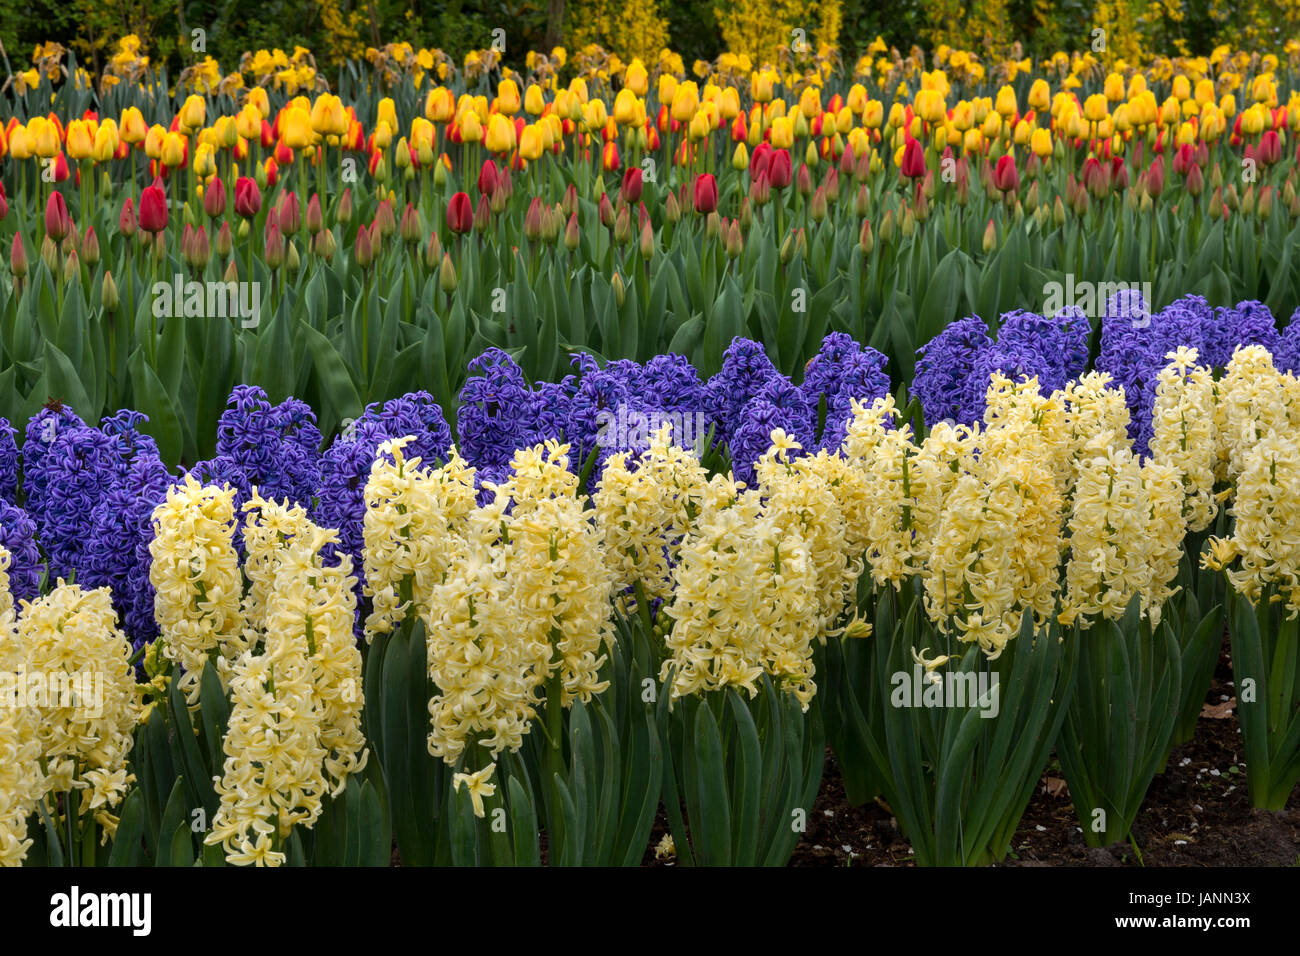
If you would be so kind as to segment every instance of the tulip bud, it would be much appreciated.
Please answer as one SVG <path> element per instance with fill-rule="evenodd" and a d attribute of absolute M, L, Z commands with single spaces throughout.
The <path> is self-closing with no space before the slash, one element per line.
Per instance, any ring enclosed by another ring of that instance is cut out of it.
<path fill-rule="evenodd" d="M 103 275 L 101 282 L 101 305 L 105 311 L 114 312 L 119 304 L 119 294 L 115 282 L 112 277 L 111 272 L 106 270 Z"/>
<path fill-rule="evenodd" d="M 300 257 L 295 243 L 289 240 L 286 244 L 285 269 L 291 274 L 296 274 L 300 266 Z"/>
<path fill-rule="evenodd" d="M 283 265 L 285 255 L 284 240 L 280 229 L 277 223 L 271 222 L 266 234 L 265 250 L 263 258 L 268 266 L 273 270 Z"/>
<path fill-rule="evenodd" d="M 231 254 L 232 246 L 232 237 L 228 221 L 223 221 L 215 239 L 214 246 L 214 250 L 219 257 L 223 259 Z"/>
<path fill-rule="evenodd" d="M 624 305 L 626 297 L 626 288 L 622 277 L 619 273 L 615 273 L 611 281 L 612 286 L 617 304 L 620 308 Z"/>
<path fill-rule="evenodd" d="M 860 234 L 860 248 L 863 255 L 870 256 L 874 249 L 874 237 L 871 228 L 870 221 L 864 219 Z"/>
<path fill-rule="evenodd" d="M 665 204 L 665 217 L 667 222 L 675 224 L 681 219 L 681 210 L 675 193 L 669 191 Z"/>
<path fill-rule="evenodd" d="M 423 260 L 426 268 L 431 270 L 438 266 L 440 262 L 442 254 L 442 250 L 441 243 L 436 232 L 430 234 L 429 239 L 424 248 Z"/>
<path fill-rule="evenodd" d="M 119 219 L 119 232 L 125 237 L 129 239 L 136 234 L 137 226 L 136 218 L 132 198 L 128 196 L 124 201 Z"/>
<path fill-rule="evenodd" d="M 222 279 L 226 282 L 237 282 L 239 277 L 234 259 L 231 259 L 228 263 L 225 271 Z"/>
<path fill-rule="evenodd" d="M 642 225 L 639 244 L 640 252 L 643 258 L 648 260 L 652 258 L 655 248 L 655 233 L 648 218 Z"/>
<path fill-rule="evenodd" d="M 794 255 L 794 237 L 792 232 L 786 236 L 781 245 L 779 253 L 780 261 L 784 264 L 788 264 L 792 259 Z"/>
<path fill-rule="evenodd" d="M 602 194 L 598 203 L 599 216 L 602 226 L 608 229 L 613 227 L 615 223 L 615 212 L 607 194 Z"/>
<path fill-rule="evenodd" d="M 983 235 L 982 247 L 985 254 L 990 253 L 997 247 L 997 232 L 993 220 L 989 219 Z"/>
<path fill-rule="evenodd" d="M 100 259 L 100 249 L 96 233 L 92 226 L 87 225 L 81 243 L 81 259 L 92 269 L 97 265 Z"/>
<path fill-rule="evenodd" d="M 12 244 L 9 267 L 11 273 L 15 279 L 22 279 L 28 272 L 28 259 L 21 233 L 15 233 Z"/>
<path fill-rule="evenodd" d="M 572 253 L 577 249 L 580 243 L 580 232 L 577 213 L 573 212 L 569 216 L 565 229 L 564 238 L 564 244 L 567 250 Z"/>
<path fill-rule="evenodd" d="M 473 225 L 475 230 L 481 234 L 486 232 L 490 225 L 491 221 L 491 214 L 490 201 L 481 195 L 474 216 Z"/>
<path fill-rule="evenodd" d="M 79 278 L 80 272 L 80 265 L 76 250 L 73 248 L 64 261 L 63 279 L 65 283 L 69 283 Z"/>
<path fill-rule="evenodd" d="M 620 205 L 615 221 L 614 232 L 615 241 L 621 245 L 629 241 L 631 237 L 630 214 L 628 205 Z M 527 229 L 527 220 L 525 224 Z"/>
<path fill-rule="evenodd" d="M 400 225 L 400 236 L 405 243 L 413 245 L 420 240 L 420 225 L 418 216 L 413 205 L 408 202 L 404 209 Z"/>
<path fill-rule="evenodd" d="M 1215 190 L 1218 202 L 1227 206 L 1227 208 L 1233 211 L 1237 211 L 1241 205 L 1239 196 L 1237 192 L 1235 183 L 1229 184 L 1226 194 L 1222 189 Z"/>
<path fill-rule="evenodd" d="M 371 242 L 370 230 L 363 225 L 357 232 L 354 248 L 354 259 L 358 265 L 364 269 L 370 266 L 374 258 L 374 253 Z"/>
<path fill-rule="evenodd" d="M 439 283 L 443 292 L 449 295 L 454 292 L 457 286 L 457 275 L 449 255 L 444 253 L 440 268 Z"/>
<path fill-rule="evenodd" d="M 336 218 L 339 223 L 345 224 L 350 223 L 353 215 L 353 203 L 350 190 L 350 187 L 346 187 L 340 197 L 336 213 Z"/>
<path fill-rule="evenodd" d="M 1053 221 L 1055 225 L 1059 227 L 1064 225 L 1066 218 L 1065 210 L 1059 193 L 1055 198 L 1053 209 Z"/>
<path fill-rule="evenodd" d="M 41 257 L 47 269 L 52 275 L 57 274 L 58 268 L 58 249 L 55 244 L 48 235 L 44 237 L 41 248 Z"/>
<path fill-rule="evenodd" d="M 711 239 L 716 239 L 719 235 L 721 227 L 721 220 L 719 215 L 715 210 L 706 216 L 706 236 Z"/>
<path fill-rule="evenodd" d="M 1203 192 L 1204 186 L 1204 182 L 1203 175 L 1199 166 L 1193 164 L 1188 170 L 1185 185 L 1188 193 L 1193 196 L 1199 196 Z"/>
<path fill-rule="evenodd" d="M 336 250 L 336 242 L 332 231 L 323 229 L 313 237 L 313 252 L 326 261 L 330 261 Z"/>
<path fill-rule="evenodd" d="M 313 236 L 323 228 L 323 213 L 318 193 L 313 193 L 308 203 L 305 219 L 305 224 L 308 231 Z"/>
<path fill-rule="evenodd" d="M 884 244 L 889 245 L 893 240 L 895 228 L 895 216 L 893 210 L 889 209 L 885 213 L 881 221 L 879 232 L 879 238 Z"/>
<path fill-rule="evenodd" d="M 817 187 L 810 204 L 810 216 L 814 222 L 819 223 L 824 220 L 828 212 L 828 204 L 825 186 L 823 185 Z"/>
<path fill-rule="evenodd" d="M 1266 186 L 1261 189 L 1258 202 L 1258 214 L 1261 220 L 1267 221 L 1271 215 L 1273 200 L 1273 191 L 1271 187 Z"/>
<path fill-rule="evenodd" d="M 728 257 L 734 259 L 740 256 L 743 251 L 743 238 L 738 221 L 732 220 L 728 229 L 726 237 L 726 253 Z"/>

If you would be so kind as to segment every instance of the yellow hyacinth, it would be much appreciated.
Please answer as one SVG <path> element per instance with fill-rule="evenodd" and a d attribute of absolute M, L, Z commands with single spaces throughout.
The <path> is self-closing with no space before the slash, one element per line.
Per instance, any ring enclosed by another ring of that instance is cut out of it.
<path fill-rule="evenodd" d="M 150 542 L 150 580 L 156 592 L 155 613 L 166 658 L 184 669 L 180 679 L 190 705 L 197 705 L 202 666 L 215 654 L 220 674 L 224 674 L 224 664 L 246 649 L 241 611 L 242 577 L 233 543 L 235 524 L 233 489 L 199 485 L 192 475 L 186 475 L 184 484 L 171 486 L 164 501 L 153 512 L 154 539 Z"/>

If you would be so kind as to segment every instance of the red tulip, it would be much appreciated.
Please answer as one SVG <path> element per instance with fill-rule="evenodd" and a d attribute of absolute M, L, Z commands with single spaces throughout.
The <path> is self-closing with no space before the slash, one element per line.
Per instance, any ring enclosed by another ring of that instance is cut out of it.
<path fill-rule="evenodd" d="M 1281 146 L 1277 131 L 1270 129 L 1264 132 L 1260 140 L 1256 154 L 1259 161 L 1266 165 L 1273 165 L 1281 159 Z"/>
<path fill-rule="evenodd" d="M 370 265 L 374 259 L 369 230 L 363 225 L 357 232 L 355 243 L 354 257 L 356 262 L 364 268 Z"/>
<path fill-rule="evenodd" d="M 262 199 L 259 187 L 255 181 L 248 177 L 240 177 L 237 181 L 235 187 L 235 213 L 245 219 L 251 219 L 256 216 L 261 207 Z"/>
<path fill-rule="evenodd" d="M 919 179 L 925 175 L 926 167 L 923 150 L 919 141 L 909 137 L 906 142 L 902 158 L 901 171 L 902 175 L 910 179 Z"/>
<path fill-rule="evenodd" d="M 52 191 L 48 200 L 45 215 L 45 230 L 48 237 L 55 242 L 59 242 L 68 235 L 71 229 L 71 219 L 63 195 L 57 191 Z"/>
<path fill-rule="evenodd" d="M 491 196 L 496 190 L 501 177 L 498 168 L 492 159 L 485 159 L 477 181 L 477 188 L 481 195 Z"/>
<path fill-rule="evenodd" d="M 643 189 L 642 172 L 639 166 L 631 166 L 625 172 L 622 180 L 621 193 L 624 202 L 631 204 L 639 201 Z"/>
<path fill-rule="evenodd" d="M 474 211 L 467 193 L 458 192 L 452 196 L 448 204 L 446 217 L 448 225 L 455 234 L 462 234 L 469 232 L 473 225 Z"/>
<path fill-rule="evenodd" d="M 0 222 L 8 215 L 8 206 L 4 187 L 2 182 L 0 182 Z"/>
<path fill-rule="evenodd" d="M 768 180 L 773 189 L 782 189 L 788 187 L 793 179 L 792 161 L 790 152 L 784 148 L 772 151 L 771 160 L 768 166 Z"/>
<path fill-rule="evenodd" d="M 694 181 L 694 205 L 697 213 L 705 214 L 713 212 L 717 209 L 718 201 L 718 195 L 716 179 L 712 174 L 699 174 Z"/>
<path fill-rule="evenodd" d="M 133 237 L 137 230 L 137 222 L 132 197 L 127 197 L 124 201 L 119 219 L 119 230 L 121 234 L 128 238 Z"/>
<path fill-rule="evenodd" d="M 214 177 L 204 190 L 203 203 L 206 214 L 210 217 L 215 219 L 224 214 L 226 206 L 226 192 L 223 181 L 218 177 Z"/>
<path fill-rule="evenodd" d="M 300 204 L 294 192 L 285 192 L 281 197 L 279 205 L 279 222 L 281 230 L 284 236 L 294 236 L 301 225 L 301 213 Z"/>
<path fill-rule="evenodd" d="M 998 158 L 993 174 L 993 181 L 996 188 L 1005 194 L 1018 191 L 1020 183 L 1014 157 L 1008 154 Z"/>
<path fill-rule="evenodd" d="M 1154 199 L 1158 199 L 1163 190 L 1164 182 L 1164 161 L 1160 158 L 1156 158 L 1152 163 L 1147 173 L 1146 186 L 1147 193 Z"/>

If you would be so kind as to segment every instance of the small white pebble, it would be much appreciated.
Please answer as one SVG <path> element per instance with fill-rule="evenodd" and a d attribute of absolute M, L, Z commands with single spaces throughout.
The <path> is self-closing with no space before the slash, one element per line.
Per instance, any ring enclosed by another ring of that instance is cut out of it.
<path fill-rule="evenodd" d="M 1236 789 L 1236 785 L 1231 786 L 1225 790 L 1225 795 L 1229 793 L 1230 793 Z"/>
<path fill-rule="evenodd" d="M 1226 695 L 1220 695 L 1220 700 L 1224 702 L 1225 702 L 1231 699 L 1230 696 Z"/>
<path fill-rule="evenodd" d="M 813 846 L 814 851 L 815 850 L 821 850 L 825 848 L 821 845 L 817 844 Z"/>
<path fill-rule="evenodd" d="M 1221 776 L 1221 772 L 1217 769 L 1210 769 L 1210 775 L 1216 777 Z"/>
<path fill-rule="evenodd" d="M 1046 832 L 1047 828 L 1041 825 L 1036 825 L 1035 827 L 1036 831 L 1041 832 Z"/>
<path fill-rule="evenodd" d="M 823 811 L 824 816 L 829 818 L 834 816 L 834 810 L 827 809 Z"/>
<path fill-rule="evenodd" d="M 1191 763 L 1191 757 L 1183 757 L 1180 763 L 1180 767 L 1185 767 Z"/>
<path fill-rule="evenodd" d="M 1194 805 L 1194 810 L 1195 810 L 1199 812 L 1203 812 L 1203 808 L 1201 805 L 1198 804 Z"/>
<path fill-rule="evenodd" d="M 1183 840 L 1178 840 L 1174 841 L 1176 846 L 1180 846 L 1188 844 L 1187 843 L 1187 841 Z"/>
<path fill-rule="evenodd" d="M 845 844 L 840 848 L 847 853 L 851 853 L 852 849 L 851 845 Z"/>

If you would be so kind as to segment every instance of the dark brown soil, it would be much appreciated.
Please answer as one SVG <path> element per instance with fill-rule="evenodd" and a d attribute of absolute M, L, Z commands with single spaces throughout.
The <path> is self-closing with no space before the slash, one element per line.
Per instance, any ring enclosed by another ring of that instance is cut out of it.
<path fill-rule="evenodd" d="M 1193 740 L 1173 750 L 1166 771 L 1155 778 L 1134 826 L 1134 843 L 1094 849 L 1087 848 L 1064 781 L 1054 760 L 1048 766 L 1020 824 L 1004 866 L 1290 866 L 1300 863 L 1300 789 L 1293 793 L 1285 811 L 1274 813 L 1250 808 L 1242 748 L 1233 695 L 1231 664 L 1226 643 Z M 794 853 L 791 866 L 913 866 L 910 845 L 883 801 L 855 808 L 847 804 L 835 756 L 828 751 L 823 783 L 804 836 Z M 671 861 L 656 860 L 654 848 L 668 829 L 661 809 L 644 864 L 672 865 Z"/>

